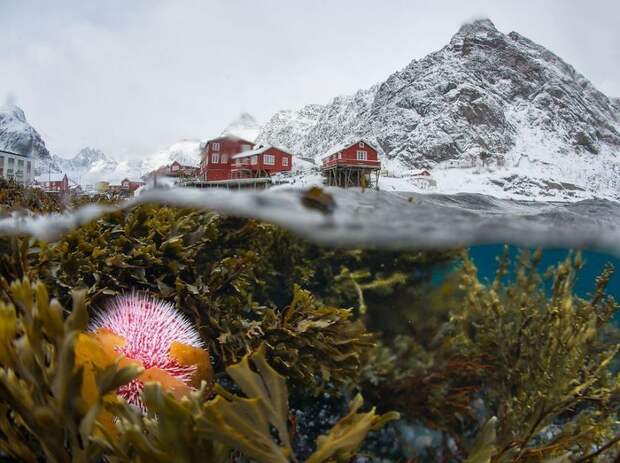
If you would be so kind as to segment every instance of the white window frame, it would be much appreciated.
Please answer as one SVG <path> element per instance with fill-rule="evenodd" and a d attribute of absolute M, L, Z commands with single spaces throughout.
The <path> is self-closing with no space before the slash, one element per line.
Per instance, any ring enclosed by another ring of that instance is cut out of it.
<path fill-rule="evenodd" d="M 241 152 L 244 152 L 252 150 L 252 145 L 244 144 L 241 147 Z"/>
<path fill-rule="evenodd" d="M 221 163 L 223 164 L 227 164 L 228 162 L 228 154 L 222 154 L 221 157 Z"/>
<path fill-rule="evenodd" d="M 263 163 L 266 165 L 274 166 L 275 164 L 275 155 L 269 154 L 263 154 Z"/>
<path fill-rule="evenodd" d="M 359 142 L 359 146 L 360 148 L 364 148 L 365 147 L 365 143 L 363 142 Z"/>
<path fill-rule="evenodd" d="M 289 165 L 288 158 L 289 157 L 284 156 L 282 159 L 282 166 L 287 167 Z"/>
<path fill-rule="evenodd" d="M 220 143 L 218 142 L 214 142 L 212 145 L 212 151 L 219 151 L 220 149 Z"/>
<path fill-rule="evenodd" d="M 220 158 L 220 153 L 218 152 L 213 152 L 211 156 L 211 164 L 219 164 Z"/>
<path fill-rule="evenodd" d="M 252 157 L 251 155 L 251 165 L 257 165 L 258 163 L 258 157 L 257 155 L 253 155 Z"/>
<path fill-rule="evenodd" d="M 358 161 L 367 161 L 367 152 L 362 150 L 358 150 L 356 154 L 356 157 Z"/>
<path fill-rule="evenodd" d="M 342 159 L 342 152 L 338 152 L 337 159 L 340 160 Z"/>

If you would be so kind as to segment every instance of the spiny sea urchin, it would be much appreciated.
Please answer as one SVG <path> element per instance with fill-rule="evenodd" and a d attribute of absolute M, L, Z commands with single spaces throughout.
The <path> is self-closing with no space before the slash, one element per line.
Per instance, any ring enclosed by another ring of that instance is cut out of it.
<path fill-rule="evenodd" d="M 163 388 L 179 395 L 187 393 L 191 387 L 197 387 L 203 379 L 208 380 L 212 372 L 208 354 L 196 328 L 172 304 L 136 294 L 118 296 L 109 302 L 102 311 L 96 314 L 88 330 L 101 341 L 109 345 L 127 361 L 140 364 L 145 370 L 141 376 L 118 389 L 118 394 L 134 405 L 144 408 L 140 397 L 145 381 L 159 381 Z"/>

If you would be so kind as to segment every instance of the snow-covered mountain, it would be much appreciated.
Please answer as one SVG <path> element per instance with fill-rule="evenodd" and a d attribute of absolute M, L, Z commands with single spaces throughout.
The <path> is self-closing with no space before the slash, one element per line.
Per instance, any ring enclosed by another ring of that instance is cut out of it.
<path fill-rule="evenodd" d="M 50 155 L 41 136 L 28 122 L 22 109 L 14 104 L 8 103 L 0 107 L 0 149 L 32 157 L 37 159 L 49 161 Z"/>
<path fill-rule="evenodd" d="M 221 136 L 232 135 L 239 137 L 252 142 L 255 141 L 261 129 L 261 126 L 253 116 L 247 113 L 241 113 L 239 117 L 232 122 L 222 131 Z"/>
<path fill-rule="evenodd" d="M 204 141 L 199 139 L 184 139 L 146 158 L 142 162 L 142 168 L 147 172 L 154 170 L 161 166 L 170 164 L 176 160 L 181 164 L 191 166 L 199 166 L 201 158 L 201 151 Z"/>
<path fill-rule="evenodd" d="M 333 145 L 363 137 L 375 143 L 379 150 L 385 167 L 396 176 L 407 176 L 408 170 L 432 168 L 439 192 L 486 192 L 502 196 L 528 197 L 533 193 L 560 199 L 567 199 L 597 195 L 620 199 L 620 100 L 609 98 L 599 91 L 584 77 L 550 51 L 515 32 L 506 35 L 498 31 L 490 20 L 484 18 L 462 26 L 444 48 L 410 64 L 383 82 L 349 96 L 339 96 L 326 105 L 309 105 L 295 111 L 279 111 L 262 129 L 257 141 L 290 148 L 294 153 L 316 161 Z M 406 180 L 391 182 L 401 188 L 407 187 Z"/>
<path fill-rule="evenodd" d="M 99 181 L 107 181 L 113 183 L 118 183 L 124 179 L 138 180 L 143 175 L 162 166 L 168 165 L 175 161 L 185 165 L 197 166 L 200 162 L 201 140 L 182 140 L 165 149 L 139 160 L 119 161 L 109 158 L 100 150 L 92 148 L 84 148 L 71 159 L 67 159 L 57 156 L 53 156 L 52 170 L 65 172 L 71 180 L 82 185 L 94 184 Z"/>

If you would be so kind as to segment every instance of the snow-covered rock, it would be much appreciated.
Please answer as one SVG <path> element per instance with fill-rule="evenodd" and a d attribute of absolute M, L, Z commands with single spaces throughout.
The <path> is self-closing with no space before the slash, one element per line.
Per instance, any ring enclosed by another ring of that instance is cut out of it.
<path fill-rule="evenodd" d="M 28 122 L 22 109 L 14 104 L 8 102 L 0 108 L 0 150 L 4 150 L 32 157 L 38 160 L 50 161 L 50 155 L 41 136 Z"/>
<path fill-rule="evenodd" d="M 437 192 L 452 192 L 455 186 L 488 189 L 491 194 L 527 196 L 529 191 L 544 191 L 544 184 L 575 185 L 575 189 L 551 189 L 553 199 L 572 199 L 595 196 L 620 198 L 620 100 L 607 97 L 556 55 L 515 32 L 506 35 L 498 31 L 490 20 L 484 18 L 463 26 L 444 48 L 410 64 L 383 82 L 349 96 L 339 96 L 326 105 L 309 105 L 295 111 L 280 111 L 273 116 L 258 136 L 259 142 L 289 147 L 304 158 L 317 160 L 332 145 L 365 137 L 378 146 L 384 166 L 401 177 L 421 168 L 431 169 L 438 179 Z"/>
<path fill-rule="evenodd" d="M 117 161 L 107 157 L 101 150 L 90 148 L 83 148 L 73 159 L 65 159 L 57 156 L 53 156 L 52 170 L 63 171 L 73 181 L 82 185 L 94 184 L 100 181 L 107 181 L 113 183 L 120 183 L 123 179 L 138 180 L 145 174 L 158 168 L 176 161 L 184 165 L 198 166 L 200 162 L 200 152 L 203 141 L 196 139 L 182 140 L 158 152 L 139 160 Z"/>

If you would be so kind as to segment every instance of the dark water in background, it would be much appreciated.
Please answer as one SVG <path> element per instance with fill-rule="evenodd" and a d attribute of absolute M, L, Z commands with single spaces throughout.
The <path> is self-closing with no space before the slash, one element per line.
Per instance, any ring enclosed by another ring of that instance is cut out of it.
<path fill-rule="evenodd" d="M 590 251 L 582 251 L 582 256 L 584 260 L 584 266 L 578 274 L 575 283 L 574 291 L 577 296 L 585 298 L 595 289 L 595 279 L 602 271 L 606 264 L 610 263 L 614 266 L 615 270 L 607 288 L 607 294 L 614 297 L 616 301 L 620 301 L 620 258 L 609 254 Z M 478 269 L 478 274 L 482 281 L 488 281 L 493 279 L 498 266 L 497 258 L 502 254 L 504 245 L 483 245 L 470 247 L 469 252 Z M 542 271 L 565 260 L 571 251 L 564 249 L 544 249 L 538 270 Z M 520 248 L 510 245 L 509 252 L 512 262 L 518 255 Z M 620 326 L 620 312 L 616 312 L 614 319 L 615 324 Z M 512 270 L 508 278 L 515 276 Z"/>
<path fill-rule="evenodd" d="M 620 258 L 608 254 L 589 251 L 584 251 L 582 254 L 585 264 L 577 277 L 575 285 L 575 293 L 581 297 L 587 297 L 594 289 L 595 279 L 601 272 L 607 263 L 613 263 L 615 271 L 607 289 L 608 294 L 612 295 L 616 300 L 620 302 Z M 478 268 L 479 276 L 483 281 L 493 279 L 498 266 L 497 259 L 503 251 L 503 245 L 485 245 L 470 247 L 470 254 Z M 538 269 L 543 271 L 550 266 L 563 261 L 568 255 L 570 251 L 563 249 L 546 249 L 543 253 L 541 262 Z M 520 248 L 509 246 L 509 254 L 514 261 L 517 256 Z M 508 277 L 515 276 L 512 272 Z"/>

